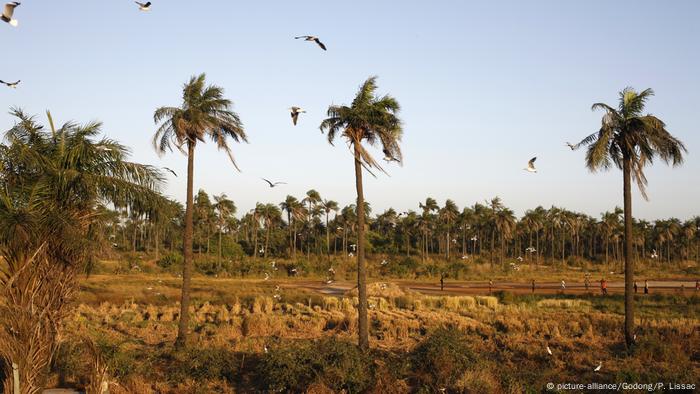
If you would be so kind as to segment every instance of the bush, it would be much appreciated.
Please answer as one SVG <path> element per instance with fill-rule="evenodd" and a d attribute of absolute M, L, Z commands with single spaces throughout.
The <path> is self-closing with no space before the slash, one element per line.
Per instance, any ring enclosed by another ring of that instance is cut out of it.
<path fill-rule="evenodd" d="M 464 372 L 475 363 L 476 358 L 468 343 L 468 338 L 466 334 L 455 328 L 440 328 L 435 331 L 425 340 L 416 347 L 412 353 L 412 359 L 418 380 L 422 386 L 430 388 L 434 392 L 445 387 L 454 387 Z"/>
<path fill-rule="evenodd" d="M 350 392 L 361 392 L 370 387 L 373 381 L 372 360 L 369 356 L 365 355 L 352 343 L 341 341 L 331 338 L 327 338 L 314 343 L 307 341 L 293 343 L 289 345 L 271 349 L 264 357 L 257 370 L 258 379 L 266 390 L 294 392 L 303 392 L 314 383 L 321 383 L 336 392 L 343 390 Z"/>
<path fill-rule="evenodd" d="M 181 268 L 183 263 L 183 257 L 181 253 L 175 252 L 171 252 L 164 255 L 157 261 L 157 265 L 162 268 L 167 270 L 172 269 Z"/>
<path fill-rule="evenodd" d="M 182 382 L 187 379 L 191 379 L 199 382 L 205 382 L 216 379 L 223 379 L 230 383 L 233 382 L 238 373 L 238 369 L 239 363 L 234 352 L 224 348 L 197 348 L 195 347 L 173 353 L 173 359 L 168 371 L 168 378 L 174 382 Z"/>

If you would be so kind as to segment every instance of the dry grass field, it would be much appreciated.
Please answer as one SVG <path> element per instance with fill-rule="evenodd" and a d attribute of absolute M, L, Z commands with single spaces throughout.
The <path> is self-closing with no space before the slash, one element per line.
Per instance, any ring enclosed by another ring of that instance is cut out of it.
<path fill-rule="evenodd" d="M 370 286 L 370 328 L 372 352 L 366 356 L 356 350 L 357 300 L 352 290 L 342 295 L 324 295 L 304 285 L 309 279 L 259 280 L 195 278 L 193 282 L 193 344 L 189 351 L 175 351 L 173 345 L 177 331 L 179 278 L 162 274 L 95 275 L 83 280 L 75 311 L 65 325 L 64 337 L 53 367 L 52 383 L 56 386 L 84 387 L 89 381 L 97 363 L 105 366 L 112 393 L 176 393 L 280 391 L 321 393 L 340 392 L 471 392 L 542 392 L 548 382 L 696 382 L 700 372 L 700 297 L 687 290 L 685 295 L 664 293 L 638 298 L 636 349 L 627 354 L 621 333 L 623 302 L 621 295 L 600 296 L 589 294 L 545 294 L 523 295 L 500 291 L 491 296 L 479 295 L 446 296 L 424 295 L 406 289 L 401 281 L 375 280 Z M 84 343 L 94 343 L 98 354 L 91 353 Z"/>

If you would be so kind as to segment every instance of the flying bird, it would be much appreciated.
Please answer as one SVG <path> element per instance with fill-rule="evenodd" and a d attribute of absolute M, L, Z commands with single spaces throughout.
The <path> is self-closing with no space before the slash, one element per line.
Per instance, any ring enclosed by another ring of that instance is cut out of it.
<path fill-rule="evenodd" d="M 577 147 L 569 142 L 564 143 L 572 150 L 575 150 L 576 148 Z"/>
<path fill-rule="evenodd" d="M 17 82 L 7 82 L 0 80 L 0 83 L 4 84 L 9 87 L 14 88 L 16 89 L 18 84 L 22 81 L 20 80 L 15 81 Z"/>
<path fill-rule="evenodd" d="M 139 6 L 139 10 L 142 11 L 150 11 L 151 3 L 151 2 L 142 3 L 137 1 L 134 2 Z"/>
<path fill-rule="evenodd" d="M 533 157 L 532 159 L 528 161 L 528 165 L 527 168 L 525 168 L 523 169 L 529 172 L 536 173 L 537 171 L 534 165 L 535 160 L 536 162 L 537 157 Z"/>
<path fill-rule="evenodd" d="M 547 344 L 546 349 L 546 350 L 549 355 L 553 355 L 553 354 L 549 346 Z"/>
<path fill-rule="evenodd" d="M 163 169 L 169 172 L 175 176 L 176 177 L 177 177 L 177 173 L 173 170 L 167 167 L 163 167 Z"/>
<path fill-rule="evenodd" d="M 390 152 L 386 149 L 383 149 L 383 152 L 385 156 L 383 159 L 388 162 L 397 161 L 395 162 L 400 162 L 399 160 L 392 156 Z"/>
<path fill-rule="evenodd" d="M 598 366 L 593 370 L 596 372 L 597 372 L 601 370 L 602 366 L 602 362 L 599 362 Z"/>
<path fill-rule="evenodd" d="M 294 106 L 290 108 L 292 121 L 295 126 L 297 125 L 298 118 L 300 113 L 306 113 L 306 110 L 296 106 Z"/>
<path fill-rule="evenodd" d="M 296 39 L 303 39 L 306 41 L 314 41 L 319 47 L 325 51 L 326 50 L 327 50 L 326 46 L 320 41 L 318 37 L 314 36 L 306 35 L 302 36 L 293 37 Z"/>
<path fill-rule="evenodd" d="M 287 184 L 284 182 L 274 182 L 274 183 L 264 178 L 260 178 L 265 181 L 269 184 L 270 188 L 273 188 L 281 184 Z"/>
<path fill-rule="evenodd" d="M 18 20 L 11 18 L 13 17 L 14 9 L 22 3 L 18 2 L 10 2 L 5 4 L 2 14 L 0 17 L 1 20 L 9 24 L 14 27 L 18 27 Z"/>
<path fill-rule="evenodd" d="M 269 280 L 270 277 L 268 273 L 266 272 L 263 274 L 265 275 L 264 279 L 265 281 Z"/>

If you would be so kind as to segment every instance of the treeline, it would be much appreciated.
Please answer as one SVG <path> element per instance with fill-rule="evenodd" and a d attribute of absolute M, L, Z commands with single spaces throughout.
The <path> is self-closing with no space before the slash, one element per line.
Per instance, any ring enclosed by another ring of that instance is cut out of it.
<path fill-rule="evenodd" d="M 442 206 L 434 198 L 427 198 L 414 209 L 400 212 L 392 208 L 373 216 L 370 204 L 366 202 L 367 248 L 368 253 L 412 256 L 424 259 L 465 259 L 479 255 L 494 264 L 504 263 L 506 259 L 517 259 L 526 263 L 564 264 L 573 257 L 616 266 L 621 265 L 623 258 L 623 233 L 622 208 L 602 213 L 599 218 L 553 206 L 548 209 L 541 206 L 528 210 L 520 219 L 496 196 L 489 201 L 460 208 L 449 198 Z M 225 195 L 211 196 L 201 189 L 194 198 L 194 255 L 223 259 L 239 258 L 246 255 L 255 258 L 282 257 L 294 259 L 322 255 L 354 255 L 357 236 L 357 218 L 355 204 L 342 207 L 335 201 L 325 199 L 315 190 L 309 190 L 303 198 L 290 196 L 278 203 L 258 203 L 254 209 L 238 215 L 236 204 Z M 146 251 L 160 255 L 162 250 L 179 251 L 182 247 L 183 206 L 171 201 L 161 206 L 143 211 L 125 210 L 111 212 L 109 224 L 105 227 L 114 248 L 126 251 Z M 700 216 L 685 221 L 675 218 L 653 221 L 635 220 L 633 233 L 634 259 L 650 259 L 665 262 L 700 259 Z"/>

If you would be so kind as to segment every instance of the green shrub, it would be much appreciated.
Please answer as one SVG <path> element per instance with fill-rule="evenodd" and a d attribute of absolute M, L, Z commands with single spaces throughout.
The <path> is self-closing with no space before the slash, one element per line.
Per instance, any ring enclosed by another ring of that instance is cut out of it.
<path fill-rule="evenodd" d="M 181 253 L 175 252 L 171 252 L 162 256 L 157 262 L 158 266 L 164 269 L 170 269 L 181 268 L 183 261 L 183 257 Z"/>
<path fill-rule="evenodd" d="M 259 379 L 265 390 L 294 392 L 302 392 L 313 383 L 322 383 L 336 392 L 343 390 L 353 393 L 360 392 L 369 388 L 373 382 L 372 360 L 368 355 L 364 355 L 354 344 L 330 338 L 326 338 L 316 342 L 302 341 L 271 349 L 264 357 L 258 367 L 257 372 Z"/>
<path fill-rule="evenodd" d="M 222 379 L 232 383 L 238 374 L 238 368 L 240 364 L 234 352 L 224 348 L 208 348 L 194 347 L 172 353 L 173 358 L 168 369 L 168 378 L 173 382 L 181 382 L 187 379 L 191 379 L 200 382 L 205 382 L 216 379 Z"/>
<path fill-rule="evenodd" d="M 430 388 L 435 392 L 441 388 L 448 387 L 454 387 L 463 372 L 475 363 L 476 358 L 469 344 L 469 340 L 466 334 L 455 328 L 439 328 L 415 348 L 411 356 L 418 381 L 422 386 Z"/>

